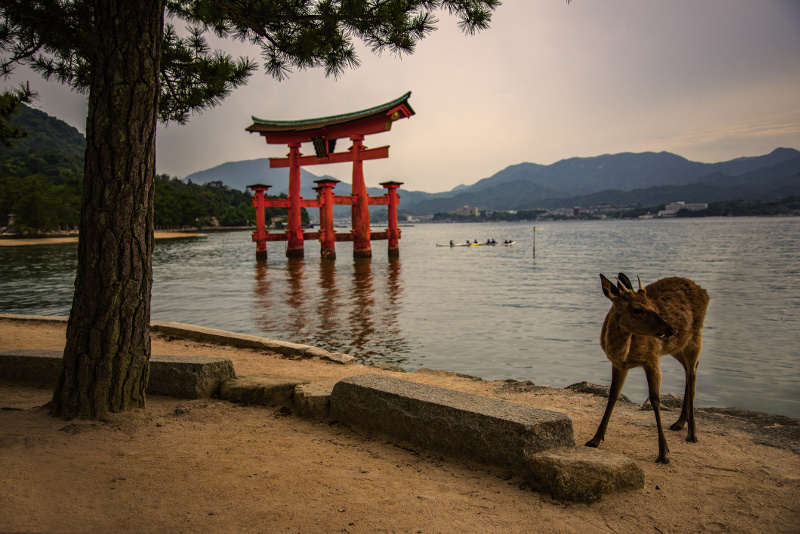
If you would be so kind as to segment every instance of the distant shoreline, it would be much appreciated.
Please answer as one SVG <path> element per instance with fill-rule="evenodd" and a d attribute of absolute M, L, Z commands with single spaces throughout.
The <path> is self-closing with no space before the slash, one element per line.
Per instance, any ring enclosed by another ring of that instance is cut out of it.
<path fill-rule="evenodd" d="M 32 237 L 0 236 L 0 247 L 7 246 L 20 246 L 41 245 L 78 243 L 78 235 L 67 235 L 69 236 L 57 237 L 48 236 L 42 237 Z M 171 231 L 157 231 L 153 234 L 155 239 L 167 239 L 174 238 L 197 237 L 201 234 L 194 232 L 179 231 L 175 232 Z"/>

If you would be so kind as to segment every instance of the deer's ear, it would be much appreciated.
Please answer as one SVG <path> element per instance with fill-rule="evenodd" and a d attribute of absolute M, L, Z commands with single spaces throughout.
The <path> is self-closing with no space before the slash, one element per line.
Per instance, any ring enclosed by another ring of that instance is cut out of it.
<path fill-rule="evenodd" d="M 628 277 L 628 276 L 623 273 L 619 273 L 618 276 L 618 280 L 629 290 L 633 290 L 632 282 L 631 281 Z"/>
<path fill-rule="evenodd" d="M 600 274 L 601 283 L 601 287 L 603 292 L 606 297 L 613 300 L 615 298 L 619 296 L 619 289 L 608 279 L 602 274 Z"/>

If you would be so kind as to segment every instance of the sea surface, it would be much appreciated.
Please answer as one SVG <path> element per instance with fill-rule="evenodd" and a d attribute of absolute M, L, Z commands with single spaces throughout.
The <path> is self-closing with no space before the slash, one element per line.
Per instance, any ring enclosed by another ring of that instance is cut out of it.
<path fill-rule="evenodd" d="M 158 240 L 155 245 L 152 320 L 173 321 L 313 345 L 370 360 L 397 363 L 412 371 L 422 367 L 444 369 L 490 379 L 532 380 L 535 384 L 561 387 L 584 380 L 609 385 L 611 368 L 599 345 L 599 333 L 610 304 L 600 290 L 599 272 L 613 279 L 619 271 L 646 284 L 667 276 L 688 276 L 706 289 L 711 298 L 704 333 L 697 388 L 697 406 L 738 407 L 800 418 L 800 218 L 706 218 L 692 219 L 518 223 L 428 224 L 403 227 L 399 259 L 388 259 L 386 241 L 373 242 L 373 259 L 352 259 L 352 243 L 338 242 L 336 262 L 320 261 L 318 242 L 307 242 L 305 259 L 286 259 L 283 243 L 269 243 L 267 262 L 257 262 L 249 232 L 213 232 L 193 238 Z M 76 245 L 0 247 L 0 313 L 68 316 L 71 303 L 76 262 Z M 674 358 L 662 357 L 662 393 L 683 393 L 685 374 Z M 643 371 L 633 369 L 622 392 L 638 403 L 648 395 Z M 440 243 L 514 239 L 515 246 L 436 247 Z"/>

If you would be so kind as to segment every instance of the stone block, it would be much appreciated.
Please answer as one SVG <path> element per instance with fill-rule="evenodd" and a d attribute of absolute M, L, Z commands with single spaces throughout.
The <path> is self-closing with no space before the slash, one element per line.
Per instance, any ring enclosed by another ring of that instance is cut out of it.
<path fill-rule="evenodd" d="M 306 380 L 275 375 L 257 374 L 227 379 L 220 388 L 220 398 L 233 402 L 249 405 L 263 405 L 272 406 L 292 402 L 296 386 L 310 383 Z"/>
<path fill-rule="evenodd" d="M 216 357 L 169 355 L 151 355 L 150 362 L 150 373 L 146 393 L 153 395 L 162 395 L 188 399 L 205 398 L 215 396 L 224 382 L 236 376 L 231 359 Z"/>
<path fill-rule="evenodd" d="M 316 419 L 324 419 L 328 418 L 330 410 L 330 397 L 336 381 L 320 381 L 296 386 L 294 392 L 294 401 L 296 410 L 299 416 Z"/>
<path fill-rule="evenodd" d="M 378 431 L 423 447 L 471 459 L 483 463 L 506 467 L 523 468 L 531 454 L 547 449 L 574 445 L 572 422 L 568 416 L 555 412 L 537 409 L 521 404 L 442 388 L 386 376 L 365 374 L 346 378 L 335 385 L 330 398 L 331 415 L 334 419 L 368 429 Z"/>
<path fill-rule="evenodd" d="M 227 358 L 191 356 L 159 355 L 151 355 L 149 380 L 146 392 L 153 395 L 163 395 L 184 398 L 202 398 L 216 395 L 224 381 L 235 376 L 232 361 Z M 21 349 L 0 353 L 0 379 L 49 387 L 55 387 L 62 369 L 62 351 Z"/>
<path fill-rule="evenodd" d="M 549 494 L 555 498 L 574 502 L 591 503 L 600 500 L 604 494 L 634 490 L 643 488 L 645 478 L 643 469 L 632 460 L 624 456 L 596 448 L 586 447 L 568 447 L 539 452 L 530 456 L 528 460 L 527 478 L 535 490 Z"/>
<path fill-rule="evenodd" d="M 11 382 L 50 387 L 55 387 L 58 381 L 62 367 L 63 352 L 59 351 L 47 350 L 19 349 L 0 353 L 0 380 L 6 380 Z"/>

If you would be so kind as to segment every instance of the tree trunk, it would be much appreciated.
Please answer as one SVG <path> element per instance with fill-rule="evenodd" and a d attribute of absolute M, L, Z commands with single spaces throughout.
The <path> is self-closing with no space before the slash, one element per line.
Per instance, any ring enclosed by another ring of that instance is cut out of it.
<path fill-rule="evenodd" d="M 156 127 L 158 115 L 159 75 L 164 19 L 164 0 L 96 0 L 92 68 L 86 134 L 87 139 L 75 290 L 68 325 L 62 372 L 51 403 L 51 414 L 60 417 L 102 418 L 108 414 L 144 406 L 149 367 L 150 347 L 149 327 L 152 280 L 153 208 Z"/>

